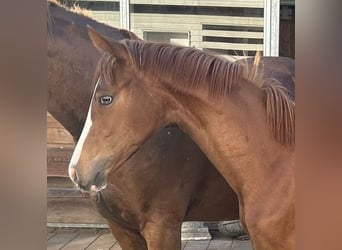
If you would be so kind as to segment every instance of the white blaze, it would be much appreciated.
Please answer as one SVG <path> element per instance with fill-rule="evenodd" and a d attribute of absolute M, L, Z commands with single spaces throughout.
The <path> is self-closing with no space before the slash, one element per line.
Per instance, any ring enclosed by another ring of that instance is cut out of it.
<path fill-rule="evenodd" d="M 83 145 L 87 137 L 89 132 L 92 125 L 91 114 L 92 103 L 95 92 L 100 80 L 100 78 L 99 78 L 95 86 L 90 105 L 85 123 L 84 127 L 81 134 L 80 138 L 77 143 L 70 161 L 68 169 L 69 171 L 69 177 L 71 177 L 70 173 L 70 169 L 75 166 L 76 166 L 79 160 L 83 147 Z"/>

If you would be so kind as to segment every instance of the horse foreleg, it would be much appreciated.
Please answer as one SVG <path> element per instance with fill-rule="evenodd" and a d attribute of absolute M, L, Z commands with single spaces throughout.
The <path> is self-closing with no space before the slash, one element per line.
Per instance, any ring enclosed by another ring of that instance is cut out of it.
<path fill-rule="evenodd" d="M 253 245 L 253 250 L 295 250 L 294 220 L 294 209 L 288 209 L 291 211 L 283 210 L 279 209 L 277 214 L 262 214 L 262 211 L 254 207 L 254 210 L 249 213 L 245 213 L 241 218 L 243 222 L 244 227 L 248 229 L 248 233 Z"/>
<path fill-rule="evenodd" d="M 181 222 L 174 223 L 152 222 L 148 222 L 142 231 L 142 234 L 147 242 L 148 250 L 174 250 L 181 249 Z"/>
<path fill-rule="evenodd" d="M 122 249 L 123 250 L 146 250 L 148 249 L 146 243 L 146 242 L 138 230 L 129 229 L 129 228 L 122 226 L 121 225 L 117 223 L 112 221 L 108 221 L 109 226 L 113 236 L 115 237 Z"/>

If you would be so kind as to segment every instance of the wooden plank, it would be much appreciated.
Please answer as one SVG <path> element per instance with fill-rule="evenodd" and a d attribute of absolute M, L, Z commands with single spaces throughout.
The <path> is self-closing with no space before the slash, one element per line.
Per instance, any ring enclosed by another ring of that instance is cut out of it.
<path fill-rule="evenodd" d="M 202 48 L 221 49 L 239 50 L 250 51 L 262 51 L 263 49 L 263 44 L 244 44 L 230 43 L 212 42 L 202 42 Z"/>
<path fill-rule="evenodd" d="M 67 144 L 74 145 L 74 142 L 72 137 L 68 131 L 52 116 L 47 111 L 47 144 Z"/>
<path fill-rule="evenodd" d="M 74 188 L 74 184 L 72 182 L 69 177 L 52 176 L 48 176 L 47 181 L 47 187 L 50 188 Z"/>
<path fill-rule="evenodd" d="M 216 232 L 213 236 L 213 240 L 210 243 L 207 249 L 210 250 L 231 250 L 231 247 L 233 243 L 233 239 L 230 237 L 220 232 Z"/>
<path fill-rule="evenodd" d="M 63 125 L 60 124 L 51 114 L 47 112 L 47 128 L 64 128 Z"/>
<path fill-rule="evenodd" d="M 93 224 L 107 224 L 107 221 L 101 216 L 93 205 L 90 199 L 85 197 L 79 197 L 75 196 L 63 197 L 64 196 L 47 197 L 47 223 L 70 223 Z"/>
<path fill-rule="evenodd" d="M 263 17 L 249 17 L 227 16 L 222 16 L 200 15 L 193 15 L 171 14 L 160 14 L 138 13 L 133 13 L 132 16 L 132 26 L 145 26 L 147 25 L 151 27 L 152 25 L 160 27 L 165 29 L 165 24 L 176 25 L 179 27 L 183 27 L 183 29 L 187 29 L 186 27 L 189 25 L 196 25 L 204 23 L 205 24 L 228 25 L 248 26 L 263 27 Z"/>
<path fill-rule="evenodd" d="M 47 249 L 61 249 L 65 250 L 72 249 L 78 249 L 97 250 L 101 249 L 122 250 L 116 239 L 112 235 L 109 229 L 98 229 L 90 228 L 92 229 L 72 228 L 48 228 L 47 232 L 54 233 L 54 236 L 47 240 Z M 182 250 L 200 250 L 204 249 L 215 250 L 253 250 L 250 241 L 243 241 L 237 240 L 220 233 L 213 233 L 214 240 L 210 241 L 182 241 Z"/>
<path fill-rule="evenodd" d="M 79 234 L 71 241 L 63 247 L 63 250 L 68 250 L 83 249 L 87 247 L 93 243 L 100 235 L 99 234 L 99 230 L 97 229 L 81 229 L 77 231 Z"/>
<path fill-rule="evenodd" d="M 55 235 L 48 240 L 47 245 L 47 250 L 56 250 L 60 249 L 65 245 L 67 244 L 78 235 L 78 233 L 77 229 L 71 228 L 60 228 L 62 229 L 58 229 Z"/>
<path fill-rule="evenodd" d="M 211 240 L 207 240 L 205 241 L 187 241 L 189 242 L 185 245 L 184 250 L 206 250 L 208 248 L 210 241 Z"/>
<path fill-rule="evenodd" d="M 263 32 L 255 32 L 237 31 L 230 31 L 212 30 L 203 30 L 202 33 L 203 36 L 225 37 L 242 38 L 250 38 L 263 39 Z"/>
<path fill-rule="evenodd" d="M 181 242 L 181 250 L 183 250 L 187 244 L 188 242 L 189 241 L 185 240 Z"/>
<path fill-rule="evenodd" d="M 210 241 L 210 243 L 207 249 L 208 250 L 231 250 L 232 241 L 231 243 L 231 241 L 227 241 L 219 240 L 213 239 L 215 240 Z"/>
<path fill-rule="evenodd" d="M 52 228 L 48 227 L 47 230 L 47 240 L 54 236 L 57 230 L 57 228 Z"/>
<path fill-rule="evenodd" d="M 118 241 L 116 241 L 114 245 L 109 249 L 111 250 L 122 250 L 122 249 Z"/>
<path fill-rule="evenodd" d="M 235 239 L 234 238 L 232 246 L 232 250 L 253 250 L 252 245 L 250 240 L 245 240 L 243 241 Z"/>
<path fill-rule="evenodd" d="M 87 198 L 88 196 L 87 194 L 73 188 L 48 188 L 48 197 L 51 198 L 55 197 L 60 198 L 64 197 L 67 198 Z"/>
<path fill-rule="evenodd" d="M 66 129 L 57 127 L 53 127 L 51 128 L 47 128 L 47 144 L 52 144 L 50 143 L 59 144 L 66 144 L 73 145 L 74 143 L 72 136 L 70 134 Z"/>
<path fill-rule="evenodd" d="M 195 0 L 197 1 L 191 0 L 135 0 L 130 2 L 133 4 L 147 4 L 168 5 L 183 5 L 194 6 L 192 5 L 199 6 L 217 6 L 234 7 L 246 7 L 259 8 L 263 8 L 264 4 L 263 0 L 231 0 L 227 1 L 217 0 Z M 113 2 L 120 2 L 117 0 L 113 1 L 109 0 L 105 0 L 104 1 Z M 92 0 L 95 1 L 103 1 L 103 0 Z M 292 1 L 288 1 L 286 2 L 290 2 Z"/>
<path fill-rule="evenodd" d="M 178 5 L 197 6 L 201 6 L 232 7 L 248 7 L 259 8 L 263 8 L 264 4 L 263 5 L 263 0 L 228 0 L 224 1 L 220 0 L 195 0 L 197 1 L 191 0 L 135 0 L 131 3 L 138 4 L 150 4 L 171 5 Z"/>
<path fill-rule="evenodd" d="M 47 152 L 47 176 L 53 176 L 68 177 L 68 165 L 70 161 L 73 151 L 73 147 L 67 146 L 69 147 L 62 147 L 58 148 L 52 147 L 48 147 Z"/>
<path fill-rule="evenodd" d="M 89 250 L 109 249 L 117 243 L 116 239 L 112 236 L 111 232 L 107 229 L 103 229 L 100 236 L 86 248 L 84 249 Z"/>

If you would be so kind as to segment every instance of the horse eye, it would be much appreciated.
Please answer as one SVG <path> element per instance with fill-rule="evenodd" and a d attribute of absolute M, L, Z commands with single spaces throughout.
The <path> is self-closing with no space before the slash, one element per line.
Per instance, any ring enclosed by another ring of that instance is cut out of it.
<path fill-rule="evenodd" d="M 113 97 L 108 95 L 103 95 L 105 96 L 101 96 L 100 99 L 100 104 L 103 105 L 108 105 L 112 103 L 113 99 Z"/>

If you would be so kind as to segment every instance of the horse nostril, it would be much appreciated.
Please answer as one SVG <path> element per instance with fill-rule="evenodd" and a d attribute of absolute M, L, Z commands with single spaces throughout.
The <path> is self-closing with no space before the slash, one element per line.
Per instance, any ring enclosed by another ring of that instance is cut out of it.
<path fill-rule="evenodd" d="M 70 168 L 69 171 L 69 176 L 72 181 L 77 184 L 78 184 L 79 181 L 77 172 L 75 168 Z"/>

